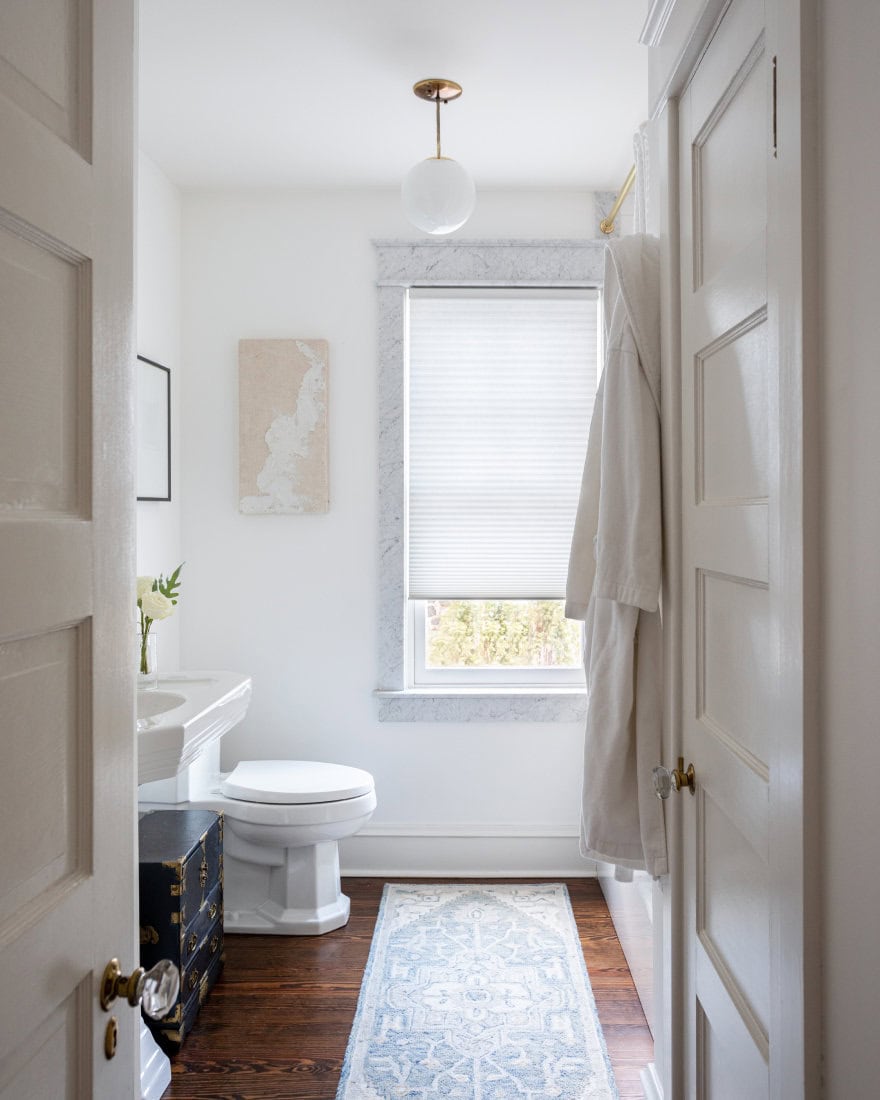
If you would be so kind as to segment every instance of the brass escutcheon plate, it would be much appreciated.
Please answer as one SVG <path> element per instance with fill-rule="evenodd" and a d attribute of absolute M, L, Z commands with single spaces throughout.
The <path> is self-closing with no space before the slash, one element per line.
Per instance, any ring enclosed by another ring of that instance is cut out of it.
<path fill-rule="evenodd" d="M 112 1059 L 116 1053 L 118 1042 L 118 1025 L 115 1017 L 111 1017 L 106 1027 L 104 1048 L 105 1056 L 108 1060 Z"/>

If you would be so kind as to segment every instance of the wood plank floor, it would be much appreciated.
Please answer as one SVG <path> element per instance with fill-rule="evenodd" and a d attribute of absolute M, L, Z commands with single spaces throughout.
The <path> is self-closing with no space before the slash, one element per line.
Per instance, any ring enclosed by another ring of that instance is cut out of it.
<path fill-rule="evenodd" d="M 226 969 L 202 1009 L 194 1030 L 173 1062 L 173 1078 L 164 1100 L 334 1100 L 385 880 L 369 878 L 345 879 L 342 887 L 352 900 L 352 915 L 347 927 L 320 937 L 226 936 Z M 604 1034 L 622 1100 L 643 1097 L 638 1071 L 654 1057 L 652 1039 L 597 880 L 576 878 L 567 884 Z"/>

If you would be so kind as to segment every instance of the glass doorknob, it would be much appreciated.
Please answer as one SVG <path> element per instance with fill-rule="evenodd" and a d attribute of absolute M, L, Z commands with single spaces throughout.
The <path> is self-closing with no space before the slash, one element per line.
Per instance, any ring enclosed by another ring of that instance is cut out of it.
<path fill-rule="evenodd" d="M 139 967 L 135 969 L 129 977 L 123 976 L 118 959 L 113 959 L 107 964 L 102 979 L 100 1001 L 102 1008 L 107 1012 L 117 997 L 124 997 L 131 1006 L 141 1006 L 148 1016 L 154 1019 L 162 1019 L 176 1003 L 180 987 L 180 974 L 177 966 L 168 959 L 159 960 L 148 972 Z"/>
<path fill-rule="evenodd" d="M 684 771 L 684 759 L 680 757 L 676 768 L 671 770 L 661 766 L 654 767 L 652 774 L 655 792 L 658 798 L 665 801 L 674 792 L 687 787 L 693 795 L 695 789 L 695 771 L 692 762 Z"/>

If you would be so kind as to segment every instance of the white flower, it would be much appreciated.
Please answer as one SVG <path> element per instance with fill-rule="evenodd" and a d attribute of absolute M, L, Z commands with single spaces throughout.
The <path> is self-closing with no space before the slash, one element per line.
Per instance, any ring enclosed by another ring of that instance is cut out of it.
<path fill-rule="evenodd" d="M 137 599 L 140 600 L 148 593 L 152 591 L 155 582 L 155 578 L 151 576 L 137 576 Z"/>
<path fill-rule="evenodd" d="M 174 606 L 170 599 L 158 591 L 147 591 L 139 600 L 144 617 L 153 620 L 161 620 L 173 614 Z"/>

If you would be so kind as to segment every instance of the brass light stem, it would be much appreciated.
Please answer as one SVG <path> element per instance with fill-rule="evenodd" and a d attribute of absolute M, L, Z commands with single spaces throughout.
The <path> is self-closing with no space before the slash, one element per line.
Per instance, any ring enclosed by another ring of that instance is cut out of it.
<path fill-rule="evenodd" d="M 440 110 L 441 98 L 440 98 L 439 89 L 435 100 L 436 104 L 436 158 L 441 160 L 441 140 L 440 117 Z"/>
<path fill-rule="evenodd" d="M 459 97 L 462 93 L 462 88 L 458 83 L 444 78 L 430 78 L 419 81 L 413 85 L 413 91 L 416 96 L 422 99 L 435 102 L 436 128 L 436 159 L 441 159 L 441 142 L 440 109 L 441 105 Z"/>

